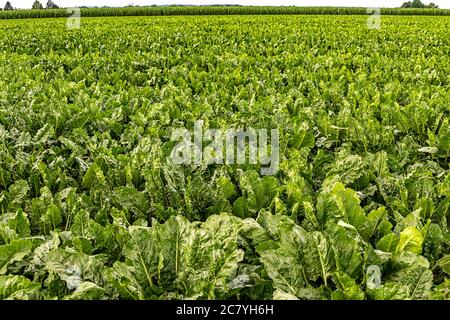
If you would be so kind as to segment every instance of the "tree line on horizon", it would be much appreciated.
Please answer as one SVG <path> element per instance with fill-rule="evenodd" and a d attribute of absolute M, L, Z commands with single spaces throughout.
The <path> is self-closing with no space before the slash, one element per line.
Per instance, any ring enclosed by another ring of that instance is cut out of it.
<path fill-rule="evenodd" d="M 48 0 L 46 4 L 45 9 L 59 9 L 59 6 L 52 1 L 53 0 Z M 44 7 L 42 3 L 40 1 L 36 0 L 35 1 L 33 4 L 31 9 L 44 9 Z M 13 10 L 15 9 L 11 3 L 10 1 L 7 1 L 5 5 L 3 10 Z"/>
<path fill-rule="evenodd" d="M 428 8 L 435 9 L 439 8 L 439 6 L 432 2 L 427 5 L 421 2 L 423 1 L 420 0 L 415 0 L 411 1 L 408 1 L 403 3 L 401 7 L 402 8 Z"/>
<path fill-rule="evenodd" d="M 401 7 L 402 8 L 430 8 L 435 9 L 439 8 L 439 6 L 432 2 L 427 5 L 425 4 L 420 0 L 414 0 L 412 1 L 408 1 L 403 3 Z M 43 5 L 39 0 L 35 0 L 33 4 L 31 9 L 37 10 L 40 9 L 44 9 Z M 48 0 L 45 9 L 57 9 L 60 7 L 52 1 L 53 0 Z M 10 1 L 7 1 L 5 5 L 3 10 L 13 10 L 15 9 L 11 3 Z"/>

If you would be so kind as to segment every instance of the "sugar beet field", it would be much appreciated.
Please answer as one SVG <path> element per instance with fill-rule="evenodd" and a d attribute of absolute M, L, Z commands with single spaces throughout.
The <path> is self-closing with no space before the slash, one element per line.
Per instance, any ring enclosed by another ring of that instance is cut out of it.
<path fill-rule="evenodd" d="M 379 30 L 368 28 L 366 15 L 213 15 L 209 16 L 122 17 L 82 17 L 80 28 L 68 28 L 66 18 L 0 20 L 0 299 L 165 299 L 282 299 L 395 300 L 450 299 L 450 18 L 434 16 L 382 16 Z M 203 129 L 267 129 L 271 143 L 276 140 L 269 132 L 278 131 L 278 147 L 269 147 L 270 154 L 279 153 L 276 171 L 261 175 L 263 163 L 173 162 L 173 131 L 180 128 L 193 135 L 200 122 Z"/>

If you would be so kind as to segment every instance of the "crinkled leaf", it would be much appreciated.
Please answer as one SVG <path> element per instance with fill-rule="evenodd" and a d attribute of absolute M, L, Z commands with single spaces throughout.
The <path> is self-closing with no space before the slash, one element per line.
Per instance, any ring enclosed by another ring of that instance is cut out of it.
<path fill-rule="evenodd" d="M 65 297 L 64 296 L 64 300 L 101 300 L 105 298 L 106 296 L 107 298 L 106 293 L 104 288 L 100 287 L 94 283 L 86 281 L 87 282 L 82 282 L 76 289 L 73 293 Z"/>
<path fill-rule="evenodd" d="M 26 278 L 22 276 L 14 275 L 0 275 L 0 300 L 11 299 L 16 300 L 20 300 L 35 299 L 38 297 L 40 288 L 41 288 L 40 284 L 33 282 Z"/>
<path fill-rule="evenodd" d="M 78 252 L 74 252 L 62 249 L 58 249 L 48 253 L 46 256 L 45 267 L 48 271 L 53 272 L 59 276 L 59 278 L 66 282 L 67 288 L 70 290 L 76 290 L 83 282 L 88 281 L 92 282 L 100 286 L 104 286 L 104 279 L 103 272 L 105 267 L 103 259 L 97 256 L 91 256 Z"/>
<path fill-rule="evenodd" d="M 408 299 L 408 292 L 409 290 L 407 285 L 395 282 L 388 282 L 377 288 L 368 290 L 368 295 L 370 299 L 375 300 L 403 300 Z"/>
<path fill-rule="evenodd" d="M 212 216 L 204 224 L 191 223 L 185 218 L 178 216 L 172 217 L 164 224 L 156 224 L 152 228 L 134 227 L 129 227 L 129 237 L 126 242 L 123 252 L 126 258 L 126 264 L 116 263 L 113 268 L 108 274 L 121 294 L 136 299 L 148 298 L 151 293 L 158 292 L 158 287 L 164 287 L 168 289 L 168 293 L 172 292 L 187 297 L 201 297 L 211 299 L 215 297 L 225 297 L 229 289 L 229 283 L 236 275 L 238 264 L 243 258 L 243 252 L 237 248 L 237 242 L 240 224 L 238 219 L 224 214 L 219 216 Z M 126 279 L 131 275 L 132 279 Z"/>
<path fill-rule="evenodd" d="M 331 245 L 333 251 L 333 255 L 336 266 L 336 270 L 341 271 L 352 277 L 354 277 L 361 273 L 363 262 L 361 242 L 358 235 L 355 230 L 348 229 L 340 225 L 330 224 L 326 232 L 326 236 Z"/>
<path fill-rule="evenodd" d="M 428 269 L 421 266 L 414 266 L 409 268 L 403 269 L 397 272 L 391 276 L 391 280 L 398 282 L 408 287 L 408 294 L 411 300 L 419 300 L 428 299 L 430 296 L 433 283 L 433 276 L 432 272 Z"/>
<path fill-rule="evenodd" d="M 279 289 L 278 289 L 274 291 L 273 296 L 273 300 L 299 300 L 296 296 L 285 292 Z"/>
<path fill-rule="evenodd" d="M 20 240 L 14 240 L 9 243 L 11 244 L 0 245 L 0 274 L 6 274 L 9 266 L 16 262 L 18 262 L 25 258 L 27 255 L 31 253 L 32 249 L 32 242 L 29 240 L 18 239 Z"/>

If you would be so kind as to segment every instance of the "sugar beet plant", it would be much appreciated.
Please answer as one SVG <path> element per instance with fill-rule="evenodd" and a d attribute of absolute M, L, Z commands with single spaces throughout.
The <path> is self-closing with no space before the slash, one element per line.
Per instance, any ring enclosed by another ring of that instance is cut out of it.
<path fill-rule="evenodd" d="M 368 30 L 365 16 L 257 16 L 85 18 L 80 29 L 67 30 L 65 19 L 0 21 L 0 299 L 449 299 L 450 249 L 449 225 L 450 185 L 449 155 L 450 151 L 450 21 L 444 17 L 383 17 L 381 30 Z M 205 128 L 278 128 L 280 136 L 280 168 L 274 176 L 260 176 L 260 165 L 175 165 L 170 161 L 172 129 L 183 127 L 192 130 L 197 120 L 203 120 Z"/>

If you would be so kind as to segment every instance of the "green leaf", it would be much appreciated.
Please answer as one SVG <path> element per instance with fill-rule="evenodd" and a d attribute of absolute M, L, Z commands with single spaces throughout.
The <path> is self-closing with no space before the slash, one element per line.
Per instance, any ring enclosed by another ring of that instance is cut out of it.
<path fill-rule="evenodd" d="M 317 242 L 302 228 L 294 224 L 293 221 L 284 216 L 272 216 L 270 213 L 262 212 L 258 220 L 269 232 L 276 240 L 271 240 L 261 243 L 257 249 L 261 260 L 269 276 L 273 282 L 274 288 L 279 289 L 291 295 L 297 296 L 299 289 L 306 286 L 310 280 L 315 280 L 322 274 L 322 270 L 318 252 L 322 253 L 326 249 L 326 245 L 318 235 L 316 238 Z M 311 254 L 307 262 L 306 258 L 307 253 Z M 325 274 L 327 272 L 325 265 L 323 265 Z M 324 263 L 327 258 L 323 257 Z"/>
<path fill-rule="evenodd" d="M 83 186 L 87 189 L 91 189 L 96 183 L 101 184 L 105 184 L 105 177 L 103 172 L 99 166 L 95 163 L 93 163 L 86 172 L 83 178 Z"/>
<path fill-rule="evenodd" d="M 433 285 L 433 276 L 432 272 L 428 269 L 421 266 L 415 266 L 413 267 L 407 268 L 399 271 L 391 276 L 391 280 L 398 282 L 408 287 L 408 294 L 411 300 L 418 300 L 429 299 L 431 293 L 431 289 Z"/>
<path fill-rule="evenodd" d="M 107 278 L 109 283 L 117 290 L 121 298 L 125 299 L 138 300 L 145 300 L 145 289 L 134 275 L 133 272 L 133 268 L 124 263 L 120 262 L 115 262 L 112 268 L 108 269 L 105 273 L 105 277 Z"/>
<path fill-rule="evenodd" d="M 235 187 L 233 183 L 227 178 L 222 176 L 217 181 L 217 183 L 221 190 L 225 198 L 228 199 L 232 198 L 235 194 Z"/>
<path fill-rule="evenodd" d="M 389 233 L 383 237 L 378 241 L 376 245 L 377 249 L 381 250 L 385 252 L 395 252 L 397 249 L 399 242 L 399 237 L 398 237 L 393 233 Z"/>
<path fill-rule="evenodd" d="M 21 237 L 30 237 L 30 224 L 27 216 L 22 209 L 18 209 L 14 214 L 8 213 L 0 215 L 0 243 L 8 243 L 13 240 L 17 239 Z"/>
<path fill-rule="evenodd" d="M 448 275 L 450 275 L 450 255 L 445 255 L 445 256 L 438 260 L 435 265 L 439 267 Z"/>
<path fill-rule="evenodd" d="M 315 212 L 313 207 L 311 203 L 304 201 L 303 204 L 305 215 L 305 224 L 306 222 L 309 223 L 312 227 L 312 229 L 319 230 L 321 230 L 321 227 L 318 220 L 317 220 Z"/>
<path fill-rule="evenodd" d="M 27 197 L 28 193 L 30 190 L 28 183 L 24 180 L 17 180 L 9 189 L 9 197 L 10 199 L 9 203 L 9 207 L 12 211 L 18 209 L 23 203 Z"/>
<path fill-rule="evenodd" d="M 383 220 L 387 219 L 387 213 L 385 208 L 383 207 L 378 208 L 380 209 L 372 210 L 367 216 L 367 218 L 365 222 L 360 231 L 361 236 L 367 241 L 373 236 L 376 230 L 379 226 Z"/>
<path fill-rule="evenodd" d="M 72 245 L 73 247 L 76 251 L 90 255 L 92 254 L 94 248 L 93 247 L 89 239 L 88 239 L 84 237 L 77 236 L 72 238 Z"/>
<path fill-rule="evenodd" d="M 15 231 L 10 228 L 6 222 L 0 222 L 0 244 L 7 244 L 11 242 L 11 241 L 19 238 L 19 237 Z"/>
<path fill-rule="evenodd" d="M 237 216 L 243 218 L 247 218 L 252 216 L 252 213 L 250 212 L 247 200 L 243 197 L 239 197 L 233 204 L 233 213 Z"/>
<path fill-rule="evenodd" d="M 86 281 L 87 282 L 82 282 L 72 294 L 64 297 L 64 300 L 101 300 L 107 297 L 106 293 L 104 288 L 100 287 L 94 283 Z"/>
<path fill-rule="evenodd" d="M 240 219 L 223 214 L 219 216 L 211 216 L 204 224 L 191 223 L 184 218 L 179 216 L 171 217 L 165 224 L 155 224 L 152 228 L 134 227 L 129 227 L 129 236 L 122 252 L 126 258 L 125 264 L 115 262 L 113 269 L 107 274 L 122 295 L 136 299 L 148 298 L 160 292 L 160 288 L 166 288 L 166 294 L 184 297 L 212 299 L 216 297 L 225 297 L 229 291 L 228 284 L 236 275 L 239 263 L 243 258 L 243 252 L 237 248 L 238 234 L 240 230 Z"/>
<path fill-rule="evenodd" d="M 85 237 L 87 236 L 89 231 L 90 221 L 89 213 L 85 210 L 81 210 L 75 215 L 74 220 L 70 229 L 71 229 L 72 233 L 77 236 Z"/>
<path fill-rule="evenodd" d="M 257 219 L 257 223 L 265 230 L 271 238 L 276 239 L 280 238 L 284 230 L 291 230 L 294 225 L 293 221 L 288 217 L 284 215 L 272 215 L 268 210 L 262 210 L 259 214 Z"/>
<path fill-rule="evenodd" d="M 8 266 L 12 265 L 13 263 L 18 262 L 25 258 L 29 254 L 31 253 L 32 249 L 32 244 L 30 240 L 24 240 L 21 239 L 17 240 L 13 240 L 10 244 L 0 245 L 0 275 L 6 274 L 8 270 Z"/>
<path fill-rule="evenodd" d="M 331 271 L 334 267 L 332 257 L 331 247 L 326 238 L 322 233 L 318 232 L 313 232 L 308 240 L 309 250 L 308 248 L 305 255 L 306 267 L 308 274 L 319 274 L 324 282 L 325 286 L 327 285 L 327 278 L 331 275 Z"/>
<path fill-rule="evenodd" d="M 154 286 L 154 278 L 157 274 L 157 268 L 159 256 L 158 251 L 158 244 L 152 238 L 152 229 L 143 227 L 135 227 L 133 226 L 129 228 L 128 237 L 122 252 L 127 259 L 127 264 L 132 265 L 133 267 L 133 273 L 138 283 L 140 283 L 143 288 Z"/>
<path fill-rule="evenodd" d="M 368 295 L 370 299 L 375 300 L 405 300 L 409 298 L 408 290 L 409 291 L 408 286 L 400 283 L 394 282 L 388 282 L 375 289 L 368 290 Z"/>
<path fill-rule="evenodd" d="M 32 259 L 29 267 L 29 271 L 36 272 L 40 270 L 45 267 L 47 256 L 50 252 L 57 249 L 61 243 L 61 241 L 58 233 L 56 231 L 50 239 L 46 240 L 45 242 L 41 244 L 34 250 Z"/>
<path fill-rule="evenodd" d="M 322 225 L 331 220 L 337 223 L 340 219 L 347 223 L 354 226 L 359 232 L 368 232 L 364 231 L 368 227 L 364 227 L 366 223 L 366 217 L 364 212 L 360 205 L 360 201 L 355 191 L 351 189 L 347 189 L 342 183 L 335 183 L 332 187 L 326 188 L 319 194 L 317 208 L 319 215 L 318 219 Z"/>
<path fill-rule="evenodd" d="M 146 218 L 149 210 L 149 202 L 146 196 L 142 193 L 138 191 L 133 187 L 119 187 L 114 189 L 112 196 L 112 200 L 115 206 L 126 210 L 135 214 L 135 219 L 140 218 L 138 217 Z"/>
<path fill-rule="evenodd" d="M 23 300 L 34 299 L 38 298 L 41 287 L 39 283 L 33 282 L 26 278 L 22 276 L 14 275 L 0 275 L 0 300 Z"/>
<path fill-rule="evenodd" d="M 267 213 L 261 213 L 259 220 L 262 224 L 268 228 L 276 240 L 270 240 L 262 243 L 258 246 L 257 250 L 261 257 L 261 261 L 265 267 L 269 276 L 274 281 L 274 287 L 294 296 L 300 297 L 300 289 L 306 287 L 311 281 L 315 281 L 320 277 L 326 285 L 328 278 L 332 273 L 334 267 L 333 260 L 331 253 L 331 248 L 325 236 L 319 232 L 314 232 L 310 234 L 287 218 L 282 216 L 272 216 Z"/>
<path fill-rule="evenodd" d="M 355 230 L 348 229 L 340 225 L 330 224 L 326 231 L 325 235 L 330 243 L 333 251 L 333 255 L 337 271 L 341 271 L 352 277 L 354 277 L 362 273 L 363 260 L 362 253 L 363 251 L 359 236 Z"/>
<path fill-rule="evenodd" d="M 253 214 L 262 208 L 267 207 L 271 202 L 278 194 L 278 182 L 276 178 L 272 176 L 264 176 L 262 179 L 256 171 L 250 171 L 244 172 L 240 171 L 239 182 L 240 188 L 242 189 L 243 195 L 246 200 L 249 209 Z"/>
<path fill-rule="evenodd" d="M 104 259 L 98 256 L 91 256 L 78 252 L 74 252 L 62 249 L 58 249 L 48 253 L 46 256 L 45 267 L 47 271 L 57 274 L 61 280 L 65 281 L 66 285 L 69 290 L 75 290 L 79 288 L 83 282 L 88 281 L 96 284 L 99 286 L 104 287 L 105 281 L 103 274 L 104 268 Z"/>
<path fill-rule="evenodd" d="M 244 219 L 246 220 L 242 220 L 242 226 L 240 232 L 245 238 L 250 239 L 252 243 L 252 247 L 256 248 L 259 245 L 270 240 L 270 236 L 269 235 L 264 228 L 253 219 Z"/>
<path fill-rule="evenodd" d="M 364 292 L 361 289 L 350 276 L 340 271 L 336 271 L 332 278 L 336 286 L 343 294 L 346 300 L 364 300 L 365 296 Z"/>
<path fill-rule="evenodd" d="M 299 130 L 294 136 L 293 135 L 290 141 L 290 145 L 294 148 L 299 149 L 306 147 L 312 148 L 315 146 L 315 142 L 314 135 L 311 133 L 303 129 Z"/>
<path fill-rule="evenodd" d="M 450 280 L 446 277 L 443 282 L 437 286 L 433 288 L 433 291 L 431 295 L 430 299 L 435 300 L 450 300 Z"/>
<path fill-rule="evenodd" d="M 390 269 L 396 271 L 408 268 L 415 266 L 421 266 L 428 269 L 430 265 L 429 261 L 424 257 L 418 254 L 408 251 L 401 251 L 399 252 L 392 253 L 390 259 L 389 263 Z"/>
<path fill-rule="evenodd" d="M 402 251 L 404 250 L 409 251 L 420 254 L 422 251 L 422 244 L 424 240 L 424 238 L 420 231 L 415 227 L 406 227 L 400 234 L 400 239 L 396 249 L 396 251 Z"/>
<path fill-rule="evenodd" d="M 56 230 L 61 228 L 62 218 L 62 216 L 60 210 L 55 204 L 51 204 L 44 215 L 40 217 L 40 224 L 44 234 L 48 234 L 50 230 Z"/>
<path fill-rule="evenodd" d="M 335 301 L 338 300 L 338 301 L 342 300 L 346 300 L 344 293 L 340 290 L 336 290 L 332 292 L 330 299 Z"/>
<path fill-rule="evenodd" d="M 273 300 L 299 300 L 296 296 L 285 292 L 279 289 L 278 289 L 274 291 L 273 296 Z"/>
<path fill-rule="evenodd" d="M 306 286 L 307 282 L 306 283 L 307 277 L 300 260 L 293 257 L 282 254 L 276 249 L 271 250 L 265 250 L 260 253 L 261 261 L 265 267 L 268 275 L 273 282 L 274 288 L 282 290 L 290 295 L 297 296 L 299 288 Z"/>

